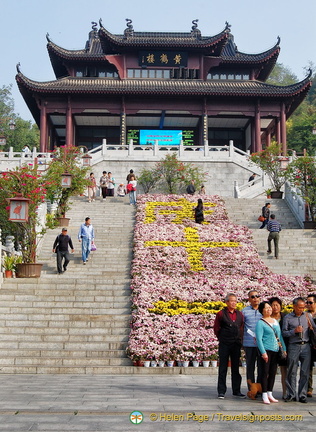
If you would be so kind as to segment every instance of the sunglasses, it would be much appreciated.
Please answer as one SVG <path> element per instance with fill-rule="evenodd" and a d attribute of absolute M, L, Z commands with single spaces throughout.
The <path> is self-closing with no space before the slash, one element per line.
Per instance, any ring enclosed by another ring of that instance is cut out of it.
<path fill-rule="evenodd" d="M 255 299 L 256 298 L 260 298 L 260 295 L 253 295 L 251 296 L 250 297 L 250 298 Z"/>
<path fill-rule="evenodd" d="M 315 303 L 311 301 L 310 301 L 305 301 L 307 302 L 305 303 L 310 305 Z"/>

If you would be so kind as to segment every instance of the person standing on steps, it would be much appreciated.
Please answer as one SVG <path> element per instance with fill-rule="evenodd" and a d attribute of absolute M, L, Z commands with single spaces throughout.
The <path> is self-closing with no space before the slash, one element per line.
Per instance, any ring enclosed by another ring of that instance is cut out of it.
<path fill-rule="evenodd" d="M 108 181 L 107 172 L 105 171 L 103 171 L 103 173 L 101 177 L 100 178 L 99 183 L 101 191 L 101 200 L 106 200 L 107 191 Z"/>
<path fill-rule="evenodd" d="M 96 193 L 96 180 L 93 173 L 90 173 L 89 179 L 88 192 L 88 202 L 95 201 Z"/>
<path fill-rule="evenodd" d="M 78 239 L 82 244 L 82 259 L 84 266 L 88 260 L 89 255 L 91 251 L 91 246 L 93 242 L 94 244 L 94 229 L 92 225 L 91 226 L 91 221 L 90 217 L 86 217 L 85 219 L 85 223 L 83 223 L 80 227 L 78 234 Z"/>
<path fill-rule="evenodd" d="M 260 229 L 263 229 L 267 224 L 269 220 L 270 216 L 270 209 L 271 205 L 269 202 L 265 204 L 266 205 L 262 207 L 262 216 L 265 218 L 260 227 Z"/>
<path fill-rule="evenodd" d="M 127 183 L 131 182 L 130 181 L 130 177 L 133 176 L 134 176 L 135 181 L 136 179 L 136 177 L 133 170 L 131 169 L 129 173 L 126 178 Z"/>
<path fill-rule="evenodd" d="M 136 205 L 136 196 L 137 182 L 135 179 L 134 175 L 131 175 L 130 178 L 128 185 L 130 185 L 129 197 L 130 199 L 130 205 Z"/>
<path fill-rule="evenodd" d="M 218 350 L 219 358 L 218 381 L 217 388 L 219 399 L 224 399 L 227 388 L 226 383 L 228 361 L 231 360 L 231 375 L 233 395 L 242 398 L 247 397 L 241 393 L 241 384 L 242 378 L 239 372 L 239 364 L 241 352 L 243 330 L 244 318 L 242 313 L 236 310 L 237 299 L 234 293 L 228 293 L 225 298 L 226 307 L 217 313 L 214 323 L 214 332 L 219 341 L 219 346 Z"/>
<path fill-rule="evenodd" d="M 267 253 L 269 254 L 272 253 L 271 248 L 271 243 L 273 239 L 274 244 L 274 248 L 275 258 L 278 259 L 279 253 L 279 246 L 278 248 L 279 242 L 279 233 L 281 230 L 281 224 L 275 219 L 275 215 L 271 213 L 271 219 L 268 221 L 267 226 L 267 230 L 269 231 L 268 242 L 268 249 Z"/>
<path fill-rule="evenodd" d="M 58 274 L 62 274 L 63 272 L 67 270 L 67 266 L 70 260 L 69 251 L 68 247 L 70 246 L 72 254 L 73 252 L 74 254 L 74 249 L 71 237 L 67 234 L 67 228 L 62 228 L 62 233 L 57 236 L 53 245 L 53 252 L 57 254 L 56 256 L 57 258 L 57 268 Z M 63 264 L 63 260 L 64 258 L 64 262 Z"/>
<path fill-rule="evenodd" d="M 108 179 L 107 192 L 107 196 L 114 196 L 115 182 L 115 181 L 114 177 L 113 177 L 111 172 L 108 172 Z"/>

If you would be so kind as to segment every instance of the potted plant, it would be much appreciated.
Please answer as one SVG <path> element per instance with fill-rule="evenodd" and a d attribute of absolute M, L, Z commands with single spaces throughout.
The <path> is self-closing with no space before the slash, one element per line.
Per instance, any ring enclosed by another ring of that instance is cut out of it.
<path fill-rule="evenodd" d="M 3 258 L 3 265 L 5 272 L 5 277 L 8 278 L 12 278 L 15 267 L 16 262 L 15 257 L 14 255 L 5 255 Z"/>
<path fill-rule="evenodd" d="M 289 180 L 292 186 L 295 187 L 298 192 L 305 201 L 306 208 L 305 215 L 304 228 L 308 229 L 312 228 L 312 229 L 316 228 L 316 167 L 314 158 L 310 156 L 306 155 L 307 156 L 300 157 L 291 162 L 288 167 L 289 173 Z"/>
<path fill-rule="evenodd" d="M 268 199 L 272 198 L 271 197 L 272 189 L 266 189 L 265 192 Z"/>
<path fill-rule="evenodd" d="M 36 167 L 30 166 L 22 166 L 13 171 L 2 172 L 0 178 L 0 217 L 6 232 L 12 233 L 15 237 L 21 251 L 22 259 L 22 263 L 16 264 L 16 277 L 39 277 L 40 275 L 42 264 L 36 263 L 36 253 L 38 241 L 46 231 L 46 225 L 42 226 L 38 213 L 38 208 L 45 200 L 47 182 L 38 173 Z M 28 220 L 24 222 L 13 222 L 8 220 L 8 216 L 10 208 L 8 205 L 8 199 L 14 197 L 17 191 L 25 198 L 29 198 L 28 209 Z"/>
<path fill-rule="evenodd" d="M 270 146 L 260 152 L 254 153 L 250 156 L 250 160 L 261 168 L 268 176 L 272 184 L 274 190 L 271 191 L 271 198 L 282 198 L 283 193 L 281 189 L 287 179 L 288 175 L 288 168 L 283 168 L 282 162 L 284 162 L 284 157 L 280 156 L 281 154 L 281 149 L 280 145 L 273 141 Z"/>

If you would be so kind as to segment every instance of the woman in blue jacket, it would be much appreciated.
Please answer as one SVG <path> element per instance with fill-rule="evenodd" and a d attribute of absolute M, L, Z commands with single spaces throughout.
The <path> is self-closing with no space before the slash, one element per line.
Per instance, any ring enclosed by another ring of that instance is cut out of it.
<path fill-rule="evenodd" d="M 262 368 L 262 373 L 260 381 L 262 386 L 262 395 L 263 403 L 268 404 L 271 402 L 278 402 L 278 400 L 274 398 L 272 394 L 278 363 L 279 344 L 277 338 L 278 338 L 282 345 L 284 351 L 285 353 L 286 349 L 281 333 L 280 327 L 278 321 L 271 317 L 272 312 L 272 308 L 269 302 L 264 301 L 259 304 L 258 310 L 262 314 L 262 318 L 257 322 L 256 329 L 256 335 L 257 345 L 261 355 L 260 359 Z"/>

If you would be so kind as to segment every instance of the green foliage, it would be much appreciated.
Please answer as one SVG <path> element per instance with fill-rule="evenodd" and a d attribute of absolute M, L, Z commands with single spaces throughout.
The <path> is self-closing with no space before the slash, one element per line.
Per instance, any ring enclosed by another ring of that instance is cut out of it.
<path fill-rule="evenodd" d="M 309 216 L 311 217 L 312 221 L 316 221 L 316 166 L 314 157 L 308 156 L 300 157 L 289 164 L 288 169 L 288 175 L 290 183 L 298 190 L 300 194 L 307 204 L 308 208 Z"/>
<path fill-rule="evenodd" d="M 21 250 L 24 263 L 36 263 L 36 257 L 37 239 L 46 232 L 46 227 L 41 227 L 39 221 L 37 210 L 38 206 L 45 200 L 46 188 L 47 184 L 37 172 L 36 167 L 24 166 L 10 172 L 2 172 L 0 178 L 0 218 L 1 228 L 5 234 L 13 234 Z M 21 193 L 23 197 L 29 199 L 28 221 L 24 223 L 20 222 L 12 222 L 8 220 L 9 205 L 7 199 L 16 196 L 17 193 Z"/>
<path fill-rule="evenodd" d="M 22 263 L 22 258 L 21 256 L 13 255 L 5 255 L 3 259 L 3 266 L 5 270 L 17 271 L 16 270 L 16 265 L 20 263 Z"/>
<path fill-rule="evenodd" d="M 145 168 L 141 170 L 140 174 L 137 179 L 137 183 L 142 186 L 143 189 L 145 194 L 149 193 L 151 189 L 153 189 L 156 185 L 158 183 L 159 179 L 160 178 L 158 174 L 155 170 L 147 169 L 145 169 Z"/>
<path fill-rule="evenodd" d="M 58 201 L 57 217 L 64 216 L 70 207 L 70 199 L 72 196 L 82 194 L 89 183 L 86 177 L 89 167 L 81 167 L 81 159 L 82 153 L 80 152 L 80 148 L 73 146 L 71 147 L 61 147 L 55 151 L 54 156 L 43 178 L 48 182 L 47 191 L 47 197 L 52 203 L 54 200 Z M 65 188 L 61 187 L 61 175 L 66 172 L 72 175 L 71 188 Z"/>
<path fill-rule="evenodd" d="M 270 146 L 260 152 L 254 153 L 250 156 L 250 160 L 257 165 L 268 175 L 270 179 L 272 184 L 276 191 L 280 191 L 282 187 L 287 179 L 287 170 L 281 169 L 280 162 L 281 147 L 274 141 L 273 141 Z"/>
<path fill-rule="evenodd" d="M 22 119 L 14 113 L 14 102 L 11 95 L 12 85 L 8 86 L 2 86 L 0 89 L 0 133 L 4 135 L 6 139 L 6 145 L 1 148 L 6 152 L 11 146 L 17 152 L 22 150 L 22 149 L 26 144 L 31 149 L 34 147 L 39 148 L 39 130 L 36 124 L 32 124 L 31 121 L 27 121 Z M 15 127 L 12 131 L 10 127 L 10 122 L 15 123 Z"/>
<path fill-rule="evenodd" d="M 281 63 L 276 63 L 269 77 L 266 82 L 270 84 L 279 85 L 290 85 L 296 83 L 298 80 L 297 76 L 286 66 L 285 66 Z"/>
<path fill-rule="evenodd" d="M 197 167 L 189 163 L 184 163 L 179 161 L 176 154 L 172 153 L 173 154 L 167 154 L 164 159 L 156 163 L 155 167 L 150 170 L 142 170 L 138 179 L 138 183 L 142 185 L 146 193 L 155 187 L 159 187 L 164 191 L 171 194 L 183 193 L 188 183 L 193 179 L 197 190 L 204 183 L 206 175 Z"/>

